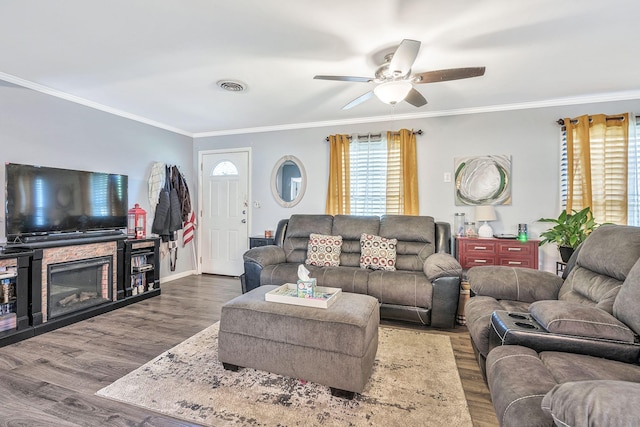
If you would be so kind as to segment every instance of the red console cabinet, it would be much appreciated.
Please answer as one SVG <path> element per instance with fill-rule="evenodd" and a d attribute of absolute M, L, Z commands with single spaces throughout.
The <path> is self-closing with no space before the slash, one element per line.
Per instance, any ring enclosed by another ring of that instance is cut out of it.
<path fill-rule="evenodd" d="M 456 237 L 456 255 L 458 260 L 464 269 L 484 265 L 497 265 L 538 269 L 538 252 L 539 240 L 530 240 L 526 242 L 521 242 L 514 239 L 478 238 Z"/>

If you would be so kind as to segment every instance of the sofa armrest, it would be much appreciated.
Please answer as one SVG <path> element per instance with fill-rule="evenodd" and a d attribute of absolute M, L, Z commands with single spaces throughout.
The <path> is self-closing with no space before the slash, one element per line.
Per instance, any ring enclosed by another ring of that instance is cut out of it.
<path fill-rule="evenodd" d="M 262 246 L 253 248 L 243 254 L 244 262 L 252 262 L 258 264 L 262 267 L 286 262 L 286 257 L 283 248 L 272 245 L 267 246 Z"/>
<path fill-rule="evenodd" d="M 462 268 L 459 262 L 452 255 L 445 253 L 435 253 L 426 258 L 423 268 L 424 273 L 431 282 L 438 278 L 443 277 L 456 277 L 460 278 L 462 274 Z"/>
<path fill-rule="evenodd" d="M 269 265 L 284 263 L 286 260 L 284 249 L 277 246 L 272 245 L 253 248 L 243 254 L 244 264 L 244 277 L 243 292 L 248 292 L 260 286 L 260 276 L 263 268 Z"/>
<path fill-rule="evenodd" d="M 562 278 L 550 272 L 525 268 L 518 268 L 502 266 L 477 266 L 469 269 L 468 276 L 470 286 L 475 295 L 489 296 L 499 300 L 508 300 L 526 302 L 534 302 L 540 300 L 556 300 L 563 282 Z"/>
<path fill-rule="evenodd" d="M 456 319 L 457 309 L 459 301 L 460 291 L 460 284 L 461 280 L 459 276 L 449 276 L 445 277 L 439 277 L 432 282 L 433 289 L 430 327 L 450 329 L 454 328 Z"/>
<path fill-rule="evenodd" d="M 455 318 L 459 299 L 462 268 L 458 261 L 448 253 L 435 253 L 427 257 L 423 266 L 423 270 L 428 279 L 432 282 L 433 290 L 431 313 L 431 321 L 430 326 L 438 328 L 453 328 L 455 325 Z"/>
<path fill-rule="evenodd" d="M 532 303 L 528 310 L 531 316 L 544 328 L 550 333 L 581 337 L 610 340 L 633 343 L 635 338 L 633 331 L 623 323 L 607 312 L 599 308 L 569 301 L 556 301 L 550 300 Z"/>

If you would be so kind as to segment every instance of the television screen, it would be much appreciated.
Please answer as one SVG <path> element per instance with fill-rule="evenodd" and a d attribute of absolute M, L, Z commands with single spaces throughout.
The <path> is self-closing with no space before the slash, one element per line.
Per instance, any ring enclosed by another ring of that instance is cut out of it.
<path fill-rule="evenodd" d="M 48 233 L 126 228 L 128 207 L 128 176 L 122 175 L 7 163 L 6 168 L 6 235 L 8 239 L 23 235 Z"/>

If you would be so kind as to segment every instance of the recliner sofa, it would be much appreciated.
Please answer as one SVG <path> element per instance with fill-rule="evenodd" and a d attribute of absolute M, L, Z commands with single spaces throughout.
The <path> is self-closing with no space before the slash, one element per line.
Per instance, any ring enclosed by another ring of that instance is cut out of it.
<path fill-rule="evenodd" d="M 465 312 L 469 331 L 481 368 L 490 349 L 490 334 L 493 330 L 492 321 L 493 313 L 497 311 L 516 313 L 526 313 L 544 328 L 548 328 L 558 336 L 568 337 L 563 341 L 568 345 L 570 341 L 574 353 L 585 347 L 588 353 L 591 345 L 583 340 L 568 339 L 569 336 L 580 336 L 587 340 L 591 337 L 595 340 L 607 337 L 602 328 L 594 330 L 594 321 L 597 317 L 602 325 L 608 322 L 612 325 L 619 321 L 612 315 L 614 302 L 622 285 L 631 269 L 640 257 L 640 228 L 610 224 L 601 226 L 592 233 L 573 255 L 565 271 L 564 279 L 552 273 L 538 270 L 497 266 L 472 267 L 468 272 L 469 283 L 474 296 L 466 303 Z M 622 330 L 614 326 L 610 326 L 609 331 Z M 609 351 L 615 351 L 612 345 Z"/>
<path fill-rule="evenodd" d="M 302 264 L 310 271 L 310 276 L 317 279 L 317 286 L 339 287 L 344 291 L 365 294 L 376 297 L 380 304 L 380 316 L 384 319 L 407 321 L 442 328 L 454 328 L 460 289 L 461 266 L 451 254 L 450 224 L 436 221 L 429 216 L 386 215 L 381 217 L 373 216 L 336 215 L 292 215 L 289 219 L 280 221 L 275 235 L 276 245 L 252 248 L 244 254 L 243 293 L 262 285 L 280 285 L 286 283 L 297 283 L 298 266 Z M 397 240 L 396 251 L 395 271 L 361 268 L 361 237 L 363 233 Z M 318 266 L 305 264 L 311 233 L 342 237 L 342 243 L 339 266 Z"/>
<path fill-rule="evenodd" d="M 608 420 L 606 425 L 620 425 L 629 414 L 609 413 L 609 402 L 620 398 L 615 391 L 638 387 L 625 382 L 640 383 L 640 310 L 640 228 L 620 225 L 603 225 L 593 232 L 574 254 L 568 265 L 563 278 L 544 271 L 503 267 L 473 267 L 468 273 L 471 289 L 475 294 L 466 305 L 465 312 L 473 346 L 487 380 L 498 419 L 502 426 L 523 426 L 566 425 L 588 425 L 579 423 Z"/>

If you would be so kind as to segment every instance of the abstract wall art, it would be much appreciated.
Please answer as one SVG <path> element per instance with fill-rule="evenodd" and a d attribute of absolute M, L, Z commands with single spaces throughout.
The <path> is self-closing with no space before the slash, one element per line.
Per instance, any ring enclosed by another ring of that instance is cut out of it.
<path fill-rule="evenodd" d="M 459 157 L 454 159 L 455 175 L 455 204 L 459 206 L 464 205 L 511 205 L 511 155 L 485 155 L 478 156 Z"/>

